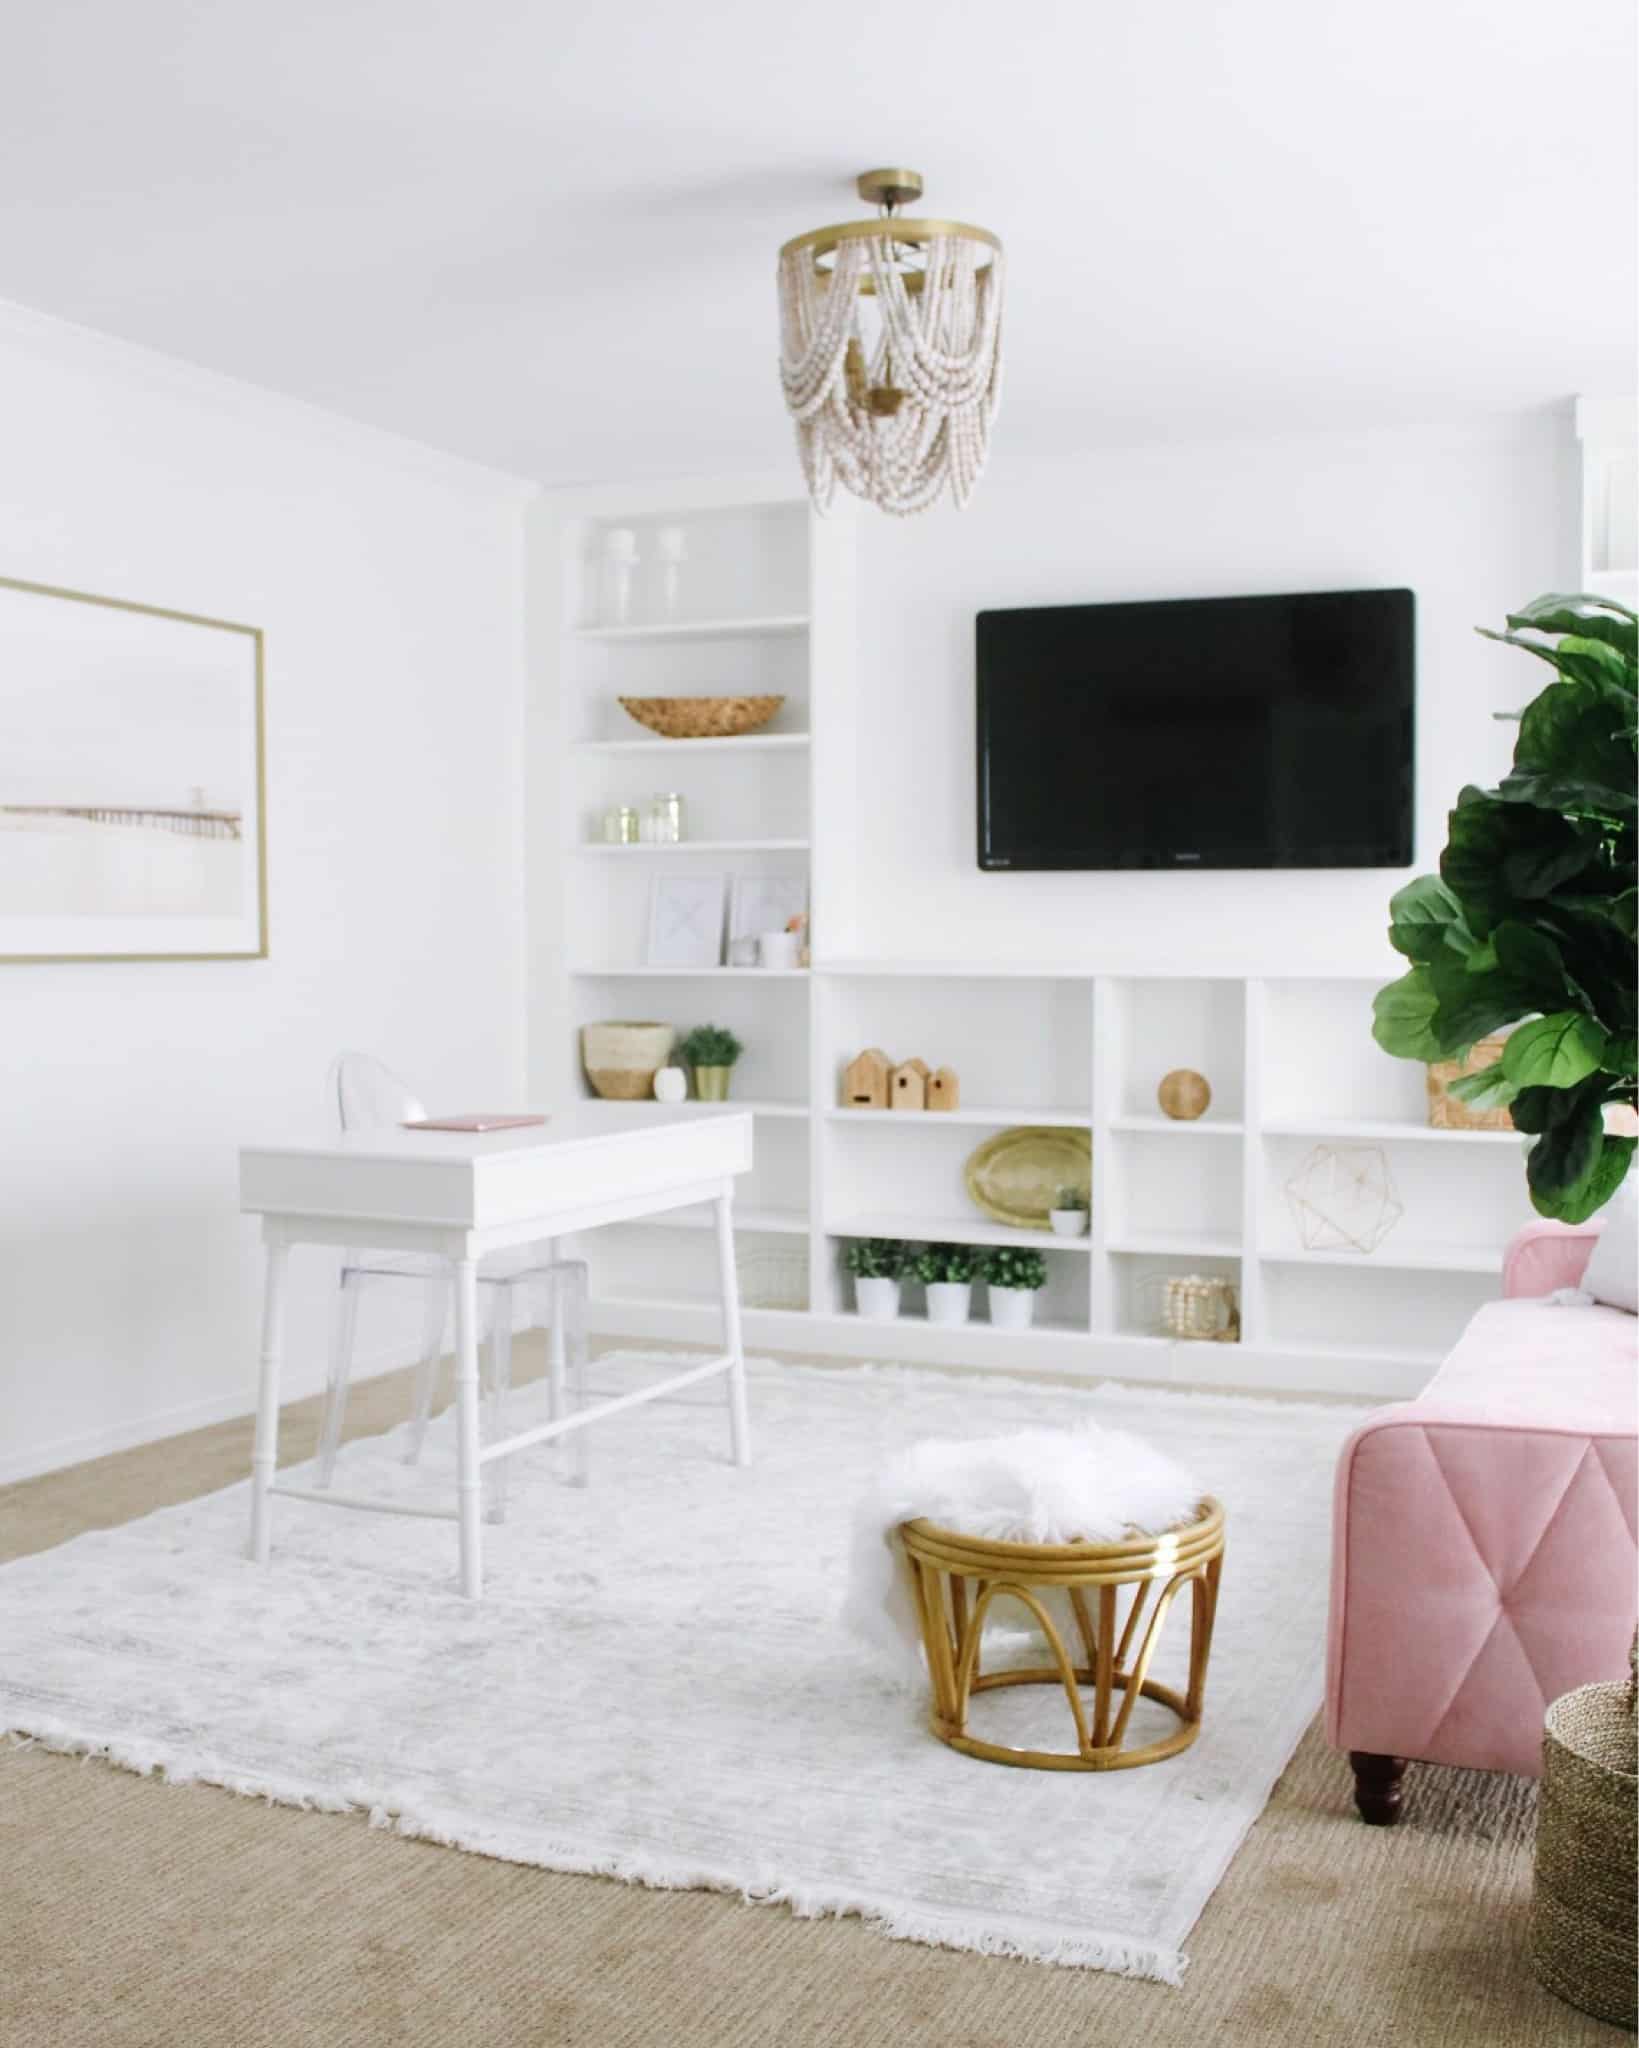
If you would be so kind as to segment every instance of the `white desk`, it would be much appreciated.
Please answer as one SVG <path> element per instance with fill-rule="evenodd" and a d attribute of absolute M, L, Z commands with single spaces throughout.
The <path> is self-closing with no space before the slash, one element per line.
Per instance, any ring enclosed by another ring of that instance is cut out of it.
<path fill-rule="evenodd" d="M 547 1125 L 481 1135 L 392 1129 L 245 1146 L 240 1155 L 241 1209 L 262 1216 L 266 1272 L 253 1478 L 251 1556 L 261 1564 L 270 1556 L 272 1497 L 280 1494 L 337 1506 L 439 1515 L 458 1520 L 462 1592 L 481 1596 L 481 1478 L 483 1465 L 715 1374 L 726 1374 L 732 1450 L 737 1465 L 750 1462 L 743 1354 L 732 1230 L 733 1180 L 753 1163 L 751 1114 L 688 1115 L 659 1109 L 637 1122 L 587 1103 L 555 1114 Z M 407 1508 L 376 1499 L 276 1482 L 277 1432 L 288 1256 L 295 1243 L 428 1253 L 448 1260 L 455 1288 L 458 1497 L 455 1509 Z M 486 1253 L 704 1202 L 715 1207 L 724 1352 L 662 1382 L 480 1447 L 476 1273 Z"/>

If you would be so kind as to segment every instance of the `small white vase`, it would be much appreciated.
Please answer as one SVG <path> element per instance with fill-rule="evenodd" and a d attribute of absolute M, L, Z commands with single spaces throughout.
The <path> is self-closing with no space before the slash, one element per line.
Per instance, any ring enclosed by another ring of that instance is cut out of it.
<path fill-rule="evenodd" d="M 963 1325 L 969 1320 L 972 1288 L 970 1282 L 929 1282 L 926 1287 L 928 1322 L 934 1325 Z"/>
<path fill-rule="evenodd" d="M 683 1069 L 672 1065 L 660 1069 L 655 1075 L 653 1085 L 655 1099 L 665 1104 L 676 1104 L 686 1100 L 688 1089 L 687 1076 Z"/>
<path fill-rule="evenodd" d="M 900 1284 L 897 1279 L 882 1277 L 858 1277 L 855 1281 L 856 1301 L 860 1317 L 872 1320 L 896 1320 L 900 1312 Z"/>
<path fill-rule="evenodd" d="M 759 934 L 757 939 L 759 963 L 763 969 L 787 970 L 798 966 L 801 944 L 801 933 L 788 931 L 776 931 Z"/>
<path fill-rule="evenodd" d="M 988 1289 L 989 1318 L 992 1326 L 999 1329 L 1017 1330 L 1031 1327 L 1037 1290 L 1026 1288 L 1011 1288 L 992 1285 Z"/>
<path fill-rule="evenodd" d="M 1079 1237 L 1087 1232 L 1089 1225 L 1089 1211 L 1077 1209 L 1054 1209 L 1049 1211 L 1051 1226 L 1056 1234 L 1067 1237 Z"/>

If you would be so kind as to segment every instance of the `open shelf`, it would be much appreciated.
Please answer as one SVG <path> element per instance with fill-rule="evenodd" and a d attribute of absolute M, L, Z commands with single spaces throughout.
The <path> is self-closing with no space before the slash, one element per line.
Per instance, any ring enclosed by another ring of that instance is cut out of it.
<path fill-rule="evenodd" d="M 1383 1142 L 1418 1141 L 1445 1144 L 1473 1143 L 1517 1146 L 1523 1142 L 1523 1134 L 1513 1130 L 1450 1130 L 1407 1120 L 1385 1119 L 1275 1119 L 1266 1120 L 1262 1127 L 1265 1135 L 1340 1142 Z"/>
<path fill-rule="evenodd" d="M 828 1121 L 891 1124 L 897 1129 L 923 1125 L 934 1128 L 954 1126 L 1009 1127 L 1022 1126 L 1090 1128 L 1091 1118 L 1088 1111 L 1060 1108 L 1017 1106 L 964 1107 L 951 1111 L 902 1111 L 833 1107 L 823 1112 Z"/>
<path fill-rule="evenodd" d="M 1083 1336 L 1088 1334 L 1085 1324 L 1064 1317 L 1038 1316 L 1024 1329 L 994 1329 L 983 1309 L 983 1288 L 976 1283 L 974 1312 L 965 1324 L 939 1325 L 931 1322 L 924 1311 L 902 1310 L 898 1317 L 890 1319 L 868 1318 L 855 1311 L 845 1311 L 849 1320 L 863 1332 L 891 1330 L 898 1326 L 910 1326 L 919 1331 L 941 1332 L 948 1330 L 953 1334 L 977 1329 L 992 1332 L 999 1338 L 1017 1338 Z"/>
<path fill-rule="evenodd" d="M 881 1237 L 920 1243 L 950 1242 L 983 1246 L 1009 1246 L 1033 1249 L 1047 1253 L 1057 1251 L 1086 1255 L 1090 1248 L 1090 1238 L 1065 1238 L 1050 1232 L 1015 1228 L 985 1222 L 974 1215 L 922 1215 L 900 1216 L 869 1212 L 827 1221 L 824 1227 L 828 1236 L 851 1238 Z"/>
<path fill-rule="evenodd" d="M 751 967 L 744 968 L 721 966 L 695 968 L 691 967 L 588 965 L 570 969 L 575 979 L 613 979 L 658 978 L 663 979 L 783 981 L 807 980 L 812 970 L 801 968 L 770 969 Z"/>
<path fill-rule="evenodd" d="M 790 852 L 806 852 L 810 848 L 808 839 L 784 839 L 767 838 L 739 840 L 685 840 L 667 843 L 622 843 L 593 840 L 577 842 L 572 850 L 579 854 L 625 858 L 656 857 L 697 854 L 726 855 L 769 851 Z"/>
<path fill-rule="evenodd" d="M 1167 1257 L 1200 1257 L 1240 1259 L 1242 1249 L 1239 1240 L 1230 1236 L 1205 1233 L 1138 1232 L 1112 1235 L 1106 1240 L 1106 1250 L 1118 1254 Z"/>
<path fill-rule="evenodd" d="M 780 614 L 760 617 L 678 620 L 611 625 L 591 625 L 570 629 L 574 639 L 601 642 L 642 642 L 659 643 L 714 638 L 734 638 L 765 635 L 791 635 L 807 632 L 810 622 L 807 614 Z"/>
<path fill-rule="evenodd" d="M 1244 1134 L 1244 1124 L 1237 1119 L 1217 1118 L 1209 1114 L 1195 1120 L 1175 1119 L 1158 1112 L 1153 1114 L 1128 1113 L 1115 1116 L 1109 1120 L 1109 1129 L 1119 1131 L 1173 1135 L 1188 1134 L 1223 1136 L 1239 1136 Z"/>
<path fill-rule="evenodd" d="M 731 737 L 705 737 L 683 740 L 657 735 L 644 738 L 575 741 L 572 750 L 576 753 L 617 756 L 664 753 L 688 757 L 729 752 L 786 752 L 808 748 L 811 736 L 805 732 L 759 732 Z"/>
<path fill-rule="evenodd" d="M 807 1104 L 765 1098 L 731 1099 L 721 1102 L 703 1102 L 690 1099 L 681 1104 L 663 1105 L 650 1098 L 631 1100 L 614 1100 L 587 1095 L 583 1099 L 609 1111 L 648 1112 L 663 1110 L 674 1115 L 681 1112 L 702 1117 L 735 1113 L 747 1113 L 763 1117 L 807 1120 Z"/>
<path fill-rule="evenodd" d="M 1293 1247 L 1263 1248 L 1258 1255 L 1265 1263 L 1298 1266 L 1340 1266 L 1359 1271 L 1446 1272 L 1501 1276 L 1501 1252 L 1495 1249 L 1481 1246 L 1447 1246 L 1424 1244 L 1416 1249 L 1379 1249 L 1368 1254 L 1346 1249 L 1307 1250 Z"/>

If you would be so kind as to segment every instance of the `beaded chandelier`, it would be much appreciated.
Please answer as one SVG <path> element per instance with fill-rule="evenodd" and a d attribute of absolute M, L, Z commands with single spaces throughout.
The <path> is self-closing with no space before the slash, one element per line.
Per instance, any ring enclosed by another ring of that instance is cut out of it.
<path fill-rule="evenodd" d="M 821 228 L 792 240 L 780 250 L 781 376 L 810 493 L 821 512 L 829 506 L 837 482 L 891 514 L 923 511 L 948 484 L 957 506 L 965 506 L 983 468 L 1000 387 L 1003 254 L 999 239 L 986 230 L 953 222 L 902 218 L 897 209 L 923 191 L 919 173 L 894 169 L 868 172 L 858 178 L 860 198 L 879 207 L 879 218 Z"/>

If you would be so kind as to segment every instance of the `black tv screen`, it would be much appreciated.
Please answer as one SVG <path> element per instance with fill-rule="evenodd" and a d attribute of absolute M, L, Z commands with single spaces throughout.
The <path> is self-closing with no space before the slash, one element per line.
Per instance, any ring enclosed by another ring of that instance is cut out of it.
<path fill-rule="evenodd" d="M 984 870 L 1397 867 L 1413 860 L 1414 597 L 1407 589 L 995 610 L 977 614 L 978 863 Z"/>

